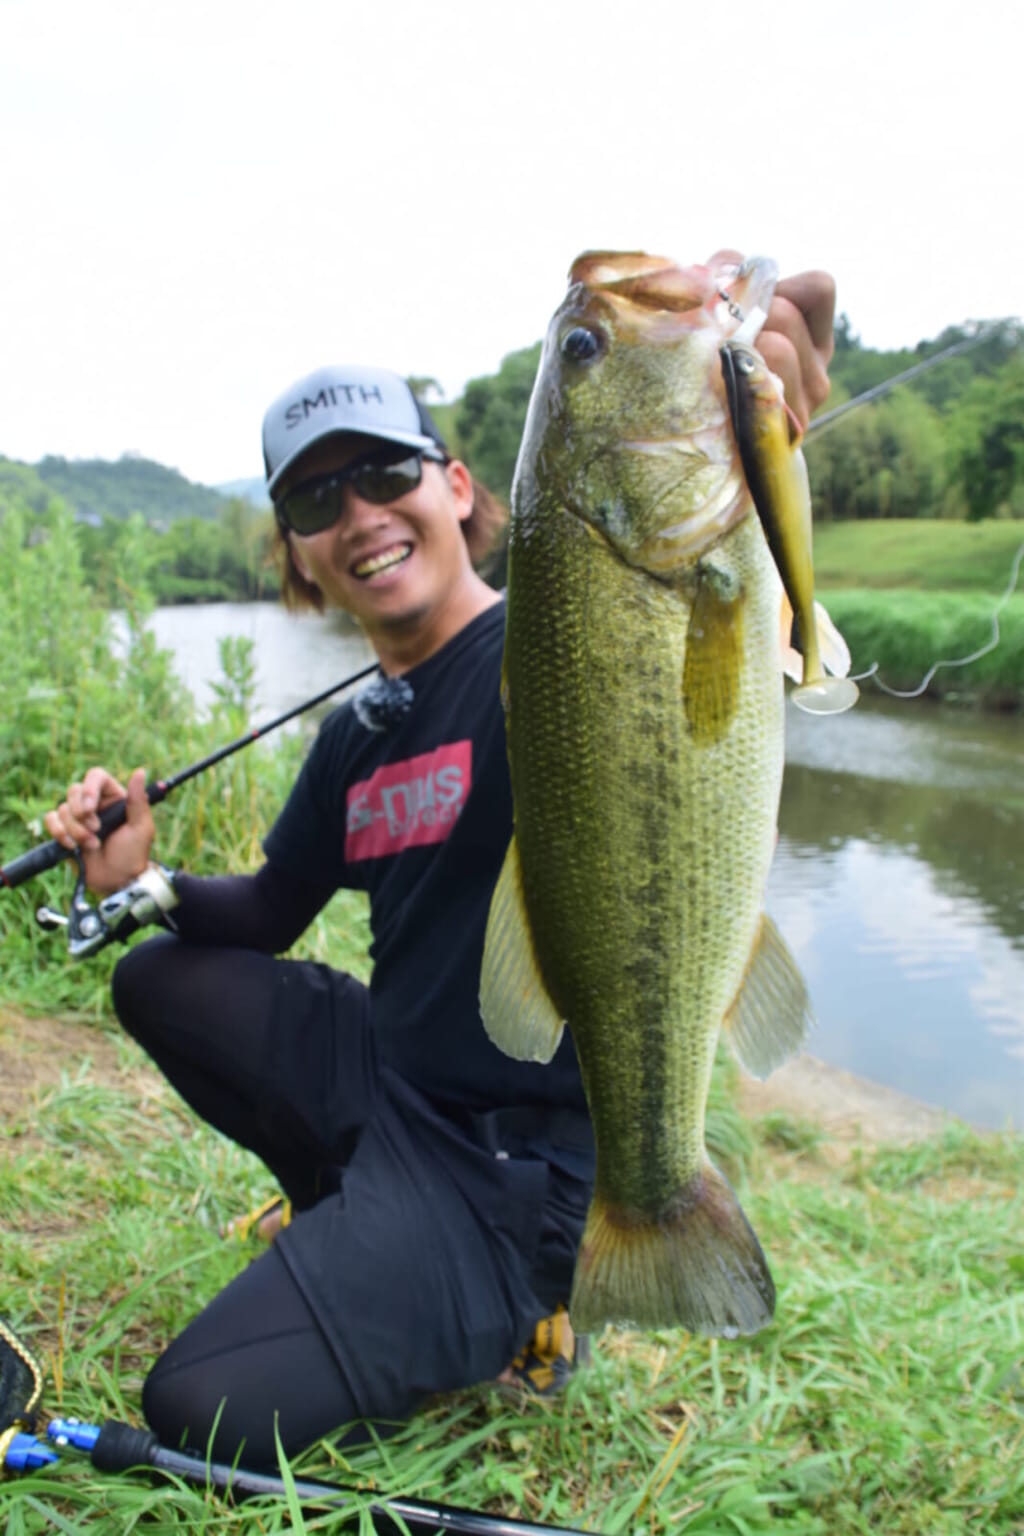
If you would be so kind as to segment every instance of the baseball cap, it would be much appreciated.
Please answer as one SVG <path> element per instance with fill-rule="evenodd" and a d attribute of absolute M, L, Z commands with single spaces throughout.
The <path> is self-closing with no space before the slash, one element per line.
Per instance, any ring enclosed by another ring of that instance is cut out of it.
<path fill-rule="evenodd" d="M 434 421 L 402 377 L 386 370 L 357 366 L 325 366 L 292 384 L 267 410 L 263 424 L 263 449 L 268 492 L 271 496 L 288 468 L 313 444 L 333 435 L 356 434 L 403 444 L 419 450 L 441 449 L 447 456 L 447 448 Z"/>

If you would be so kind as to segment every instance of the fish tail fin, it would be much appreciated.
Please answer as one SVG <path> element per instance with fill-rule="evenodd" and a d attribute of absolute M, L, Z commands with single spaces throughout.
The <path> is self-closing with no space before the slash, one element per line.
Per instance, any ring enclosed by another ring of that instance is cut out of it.
<path fill-rule="evenodd" d="M 704 1335 L 730 1337 L 755 1333 L 772 1319 L 776 1293 L 765 1255 L 728 1181 L 707 1159 L 692 1183 L 680 1189 L 660 1216 L 646 1220 L 620 1214 L 595 1190 L 578 1255 L 570 1303 L 570 1319 L 576 1332 L 591 1332 L 608 1322 L 647 1327 L 679 1327 Z"/>
<path fill-rule="evenodd" d="M 857 685 L 847 676 L 852 661 L 845 640 L 822 604 L 816 600 L 813 605 L 814 633 L 811 645 L 805 644 L 797 617 L 784 593 L 782 600 L 783 654 L 784 671 L 798 684 L 792 695 L 794 702 L 806 712 L 818 714 L 840 713 L 852 707 L 859 697 Z"/>

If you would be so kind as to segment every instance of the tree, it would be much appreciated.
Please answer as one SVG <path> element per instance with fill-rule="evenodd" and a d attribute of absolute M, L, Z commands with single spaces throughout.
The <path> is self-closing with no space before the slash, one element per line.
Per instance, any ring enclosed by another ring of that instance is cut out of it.
<path fill-rule="evenodd" d="M 455 418 L 459 440 L 473 473 L 498 495 L 508 500 L 531 393 L 540 358 L 541 346 L 540 341 L 533 346 L 507 355 L 502 361 L 497 374 L 470 380 L 456 409 Z"/>
<path fill-rule="evenodd" d="M 967 520 L 973 521 L 1013 512 L 1014 492 L 1024 481 L 1024 356 L 1019 351 L 996 377 L 976 379 L 961 401 L 952 421 L 953 433 L 952 462 L 967 503 Z"/>

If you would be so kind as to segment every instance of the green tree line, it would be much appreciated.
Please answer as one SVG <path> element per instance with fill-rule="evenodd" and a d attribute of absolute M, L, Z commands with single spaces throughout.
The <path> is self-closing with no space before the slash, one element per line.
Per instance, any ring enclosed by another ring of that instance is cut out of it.
<path fill-rule="evenodd" d="M 891 517 L 978 519 L 1024 514 L 1024 330 L 1017 321 L 986 328 L 986 339 L 948 359 L 886 397 L 851 413 L 817 438 L 812 432 L 805 446 L 816 518 L 827 520 Z M 505 357 L 496 374 L 471 380 L 446 421 L 453 430 L 455 445 L 486 484 L 507 498 L 541 347 L 539 343 Z M 970 339 L 968 331 L 955 327 L 913 349 L 878 351 L 861 345 L 846 316 L 839 316 L 829 409 L 857 396 L 943 350 Z"/>
<path fill-rule="evenodd" d="M 977 520 L 1024 515 L 1024 330 L 1017 320 L 986 328 L 985 338 L 880 400 L 855 411 L 805 443 L 815 516 L 825 522 L 888 518 Z M 63 507 L 77 520 L 83 572 L 104 604 L 123 604 L 127 567 L 142 571 L 152 599 L 160 603 L 275 597 L 280 587 L 268 560 L 273 528 L 271 514 L 245 499 L 191 483 L 175 471 L 128 454 L 115 463 L 46 457 L 35 467 L 0 457 L 0 519 L 12 507 L 24 515 L 27 539 L 40 538 Z M 431 407 L 453 451 L 465 458 L 478 478 L 507 501 L 541 347 L 539 342 L 505 356 L 495 373 L 470 380 L 458 401 Z M 844 314 L 837 323 L 830 409 L 970 336 L 956 327 L 913 349 L 880 351 L 863 346 Z M 432 379 L 410 380 L 422 394 L 437 390 Z"/>
<path fill-rule="evenodd" d="M 137 512 L 124 522 L 105 516 L 99 525 L 78 525 L 84 575 L 106 606 L 122 607 L 132 578 L 126 579 L 126 550 L 131 546 L 136 552 L 127 569 L 142 573 L 148 593 L 157 604 L 257 600 L 276 597 L 280 589 L 278 575 L 270 560 L 273 530 L 272 515 L 258 509 L 238 497 L 222 500 L 216 520 L 191 516 L 178 519 L 163 531 L 152 528 Z"/>

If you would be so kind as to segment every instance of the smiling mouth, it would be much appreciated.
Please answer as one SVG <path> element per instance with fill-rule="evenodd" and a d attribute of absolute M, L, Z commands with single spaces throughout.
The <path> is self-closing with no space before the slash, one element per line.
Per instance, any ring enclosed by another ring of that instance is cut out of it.
<path fill-rule="evenodd" d="M 367 579 L 383 571 L 396 567 L 408 559 L 412 552 L 412 544 L 402 542 L 356 563 L 351 568 L 352 574 L 358 579 Z"/>

